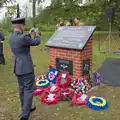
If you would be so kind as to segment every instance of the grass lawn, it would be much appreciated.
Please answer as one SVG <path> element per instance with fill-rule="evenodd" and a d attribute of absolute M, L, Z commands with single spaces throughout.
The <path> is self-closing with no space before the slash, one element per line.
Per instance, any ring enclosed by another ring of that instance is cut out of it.
<path fill-rule="evenodd" d="M 105 85 L 101 85 L 100 87 L 88 94 L 93 95 L 95 95 L 100 96 L 106 98 L 109 102 L 109 107 L 107 110 L 103 111 L 94 111 L 85 106 L 83 107 L 72 107 L 70 103 L 71 102 L 61 102 L 55 106 L 52 106 L 44 105 L 40 102 L 40 98 L 38 97 L 34 99 L 34 101 L 37 106 L 37 110 L 33 113 L 31 115 L 31 119 L 29 120 L 120 120 L 120 103 L 119 105 L 120 99 L 120 87 L 114 87 Z M 6 40 L 4 44 L 4 50 L 6 61 L 6 66 L 0 65 L 0 120 L 18 120 L 19 115 L 21 111 L 20 108 L 19 95 L 18 93 L 17 82 L 16 78 L 13 73 L 13 67 L 12 54 L 9 48 L 8 41 L 6 37 Z M 49 33 L 42 33 L 42 41 L 40 46 L 36 47 L 32 47 L 31 52 L 31 54 L 33 58 L 34 64 L 36 65 L 35 70 L 36 75 L 38 75 L 46 73 L 49 62 L 49 56 L 47 52 L 42 49 L 44 49 L 44 45 L 49 38 L 52 34 L 52 33 L 47 32 Z M 96 66 L 98 69 L 106 57 L 120 57 L 116 55 L 112 54 L 100 54 L 98 51 L 98 33 L 96 33 L 93 37 L 93 63 L 96 63 Z M 105 39 L 107 34 L 101 33 L 100 34 L 100 43 L 102 44 Z M 119 45 L 120 43 L 120 38 L 116 35 L 114 33 L 117 45 Z"/>

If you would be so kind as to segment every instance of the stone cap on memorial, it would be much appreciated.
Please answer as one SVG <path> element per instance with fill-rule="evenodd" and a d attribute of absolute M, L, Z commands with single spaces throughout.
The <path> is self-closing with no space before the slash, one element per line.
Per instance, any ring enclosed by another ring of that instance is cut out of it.
<path fill-rule="evenodd" d="M 83 49 L 85 46 L 87 42 L 90 38 L 94 32 L 96 28 L 96 26 L 62 26 L 64 27 L 59 27 L 57 30 L 48 41 L 46 44 L 46 46 L 51 47 L 65 48 L 72 49 Z"/>

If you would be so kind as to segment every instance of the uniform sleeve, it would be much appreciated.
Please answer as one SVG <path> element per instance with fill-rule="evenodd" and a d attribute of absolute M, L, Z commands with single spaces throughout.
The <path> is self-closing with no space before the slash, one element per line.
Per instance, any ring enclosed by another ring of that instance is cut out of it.
<path fill-rule="evenodd" d="M 24 41 L 24 45 L 29 46 L 38 46 L 40 43 L 40 35 L 38 34 L 36 34 L 33 40 L 29 34 L 28 34 L 24 36 L 25 40 Z"/>
<path fill-rule="evenodd" d="M 5 39 L 4 34 L 0 32 L 0 38 L 3 42 Z"/>

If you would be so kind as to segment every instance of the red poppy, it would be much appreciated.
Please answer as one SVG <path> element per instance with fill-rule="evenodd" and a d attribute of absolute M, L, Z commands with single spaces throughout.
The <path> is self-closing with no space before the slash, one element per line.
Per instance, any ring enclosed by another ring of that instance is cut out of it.
<path fill-rule="evenodd" d="M 61 74 L 60 72 L 56 80 L 56 85 L 60 87 L 61 88 L 68 88 L 70 85 L 72 79 L 71 78 L 69 74 L 65 72 L 61 72 Z M 65 80 L 62 84 L 61 82 L 63 78 Z"/>
<path fill-rule="evenodd" d="M 43 102 L 45 104 L 52 105 L 50 104 L 54 105 L 57 104 L 60 100 L 59 96 L 57 95 L 59 94 L 48 93 L 46 92 L 44 96 L 41 98 L 41 102 Z"/>

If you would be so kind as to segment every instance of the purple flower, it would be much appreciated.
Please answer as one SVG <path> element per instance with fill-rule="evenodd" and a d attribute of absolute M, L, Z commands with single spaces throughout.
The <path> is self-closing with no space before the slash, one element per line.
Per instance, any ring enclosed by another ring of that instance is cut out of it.
<path fill-rule="evenodd" d="M 93 78 L 96 83 L 99 84 L 103 81 L 103 78 L 98 74 L 100 73 L 94 72 L 93 74 Z"/>

